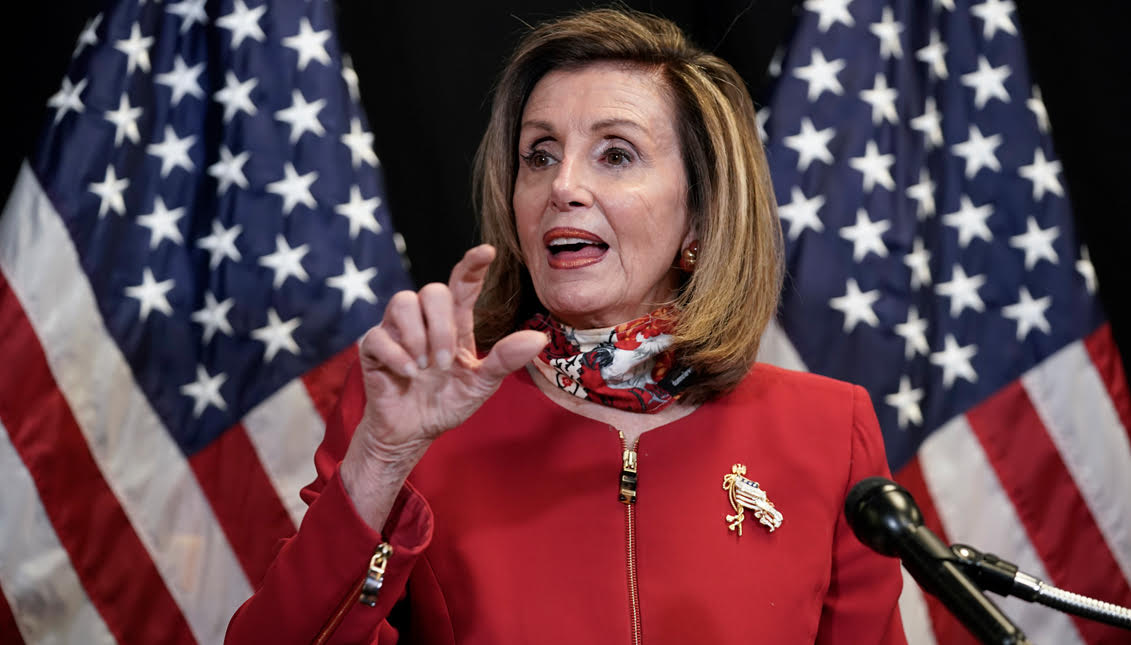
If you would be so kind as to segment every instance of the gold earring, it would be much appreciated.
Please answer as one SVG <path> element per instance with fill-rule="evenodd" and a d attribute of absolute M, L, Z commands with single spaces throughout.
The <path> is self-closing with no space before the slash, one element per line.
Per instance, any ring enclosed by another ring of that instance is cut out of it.
<path fill-rule="evenodd" d="M 681 270 L 687 273 L 692 273 L 695 269 L 699 247 L 699 240 L 693 240 L 688 246 L 683 249 L 680 255 L 679 266 Z"/>

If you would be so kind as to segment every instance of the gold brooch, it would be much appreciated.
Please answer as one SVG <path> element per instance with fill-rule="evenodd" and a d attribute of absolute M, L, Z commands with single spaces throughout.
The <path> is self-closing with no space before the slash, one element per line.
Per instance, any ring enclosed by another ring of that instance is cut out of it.
<path fill-rule="evenodd" d="M 737 530 L 739 536 L 742 536 L 742 524 L 745 518 L 745 509 L 750 509 L 762 525 L 766 526 L 771 533 L 782 524 L 782 515 L 769 500 L 764 490 L 760 488 L 759 483 L 746 478 L 746 466 L 742 464 L 733 464 L 731 474 L 724 475 L 722 488 L 728 492 L 728 497 L 735 514 L 726 516 L 728 527 L 731 531 Z"/>

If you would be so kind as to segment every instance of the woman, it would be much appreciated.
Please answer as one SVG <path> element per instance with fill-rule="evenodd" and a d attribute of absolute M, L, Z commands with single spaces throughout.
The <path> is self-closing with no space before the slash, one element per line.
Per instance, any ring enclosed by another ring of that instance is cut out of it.
<path fill-rule="evenodd" d="M 781 273 L 780 229 L 749 95 L 730 65 L 689 45 L 674 24 L 644 14 L 599 9 L 538 27 L 523 40 L 503 73 L 476 169 L 487 245 L 471 249 L 454 269 L 449 282 L 397 294 L 362 343 L 360 359 L 316 457 L 319 479 L 303 492 L 310 506 L 299 533 L 285 544 L 260 589 L 235 615 L 227 635 L 232 642 L 294 641 L 449 643 L 810 643 L 901 643 L 898 564 L 871 553 L 851 535 L 840 510 L 851 483 L 887 471 L 878 426 L 863 389 L 753 363 L 760 335 L 774 312 Z"/>

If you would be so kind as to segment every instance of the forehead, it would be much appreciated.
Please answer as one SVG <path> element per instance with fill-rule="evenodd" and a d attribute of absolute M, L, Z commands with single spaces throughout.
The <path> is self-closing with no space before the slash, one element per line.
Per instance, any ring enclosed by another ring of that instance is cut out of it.
<path fill-rule="evenodd" d="M 549 125 L 555 127 L 569 126 L 585 127 L 597 122 L 613 120 L 628 120 L 651 129 L 674 129 L 674 109 L 667 85 L 659 69 L 610 61 L 594 63 L 575 69 L 560 69 L 549 72 L 538 81 L 531 93 L 524 108 L 522 122 L 523 127 Z"/>

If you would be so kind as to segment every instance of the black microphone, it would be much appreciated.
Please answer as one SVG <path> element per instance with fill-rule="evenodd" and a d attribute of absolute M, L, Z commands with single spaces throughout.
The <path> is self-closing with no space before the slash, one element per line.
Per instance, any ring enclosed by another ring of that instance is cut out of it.
<path fill-rule="evenodd" d="M 871 477 L 858 482 L 850 491 L 845 502 L 846 519 L 861 543 L 884 555 L 899 557 L 907 570 L 925 591 L 939 598 L 976 638 L 986 644 L 1017 645 L 1030 643 L 1022 632 L 962 572 L 951 549 L 923 524 L 922 514 L 909 492 L 897 483 L 883 477 Z"/>

